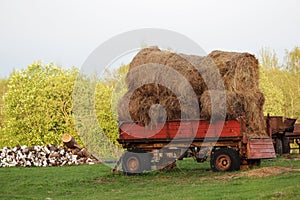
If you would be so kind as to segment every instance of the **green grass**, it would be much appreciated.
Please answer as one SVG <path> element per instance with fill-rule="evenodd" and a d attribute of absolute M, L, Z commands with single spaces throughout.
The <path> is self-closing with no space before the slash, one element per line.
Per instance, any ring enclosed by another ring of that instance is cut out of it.
<path fill-rule="evenodd" d="M 219 173 L 214 173 L 210 171 L 208 162 L 204 163 L 197 163 L 190 159 L 178 162 L 178 167 L 167 171 L 147 173 L 139 176 L 125 176 L 121 174 L 111 174 L 111 168 L 104 165 L 61 167 L 33 168 L 0 168 L 0 199 L 37 199 L 42 200 L 49 196 L 52 200 L 61 199 L 70 199 L 74 200 L 97 199 L 169 199 L 173 200 L 178 199 L 281 199 L 300 199 L 300 172 L 296 170 L 278 175 L 260 178 L 258 177 L 251 178 L 238 176 L 243 172 Z M 290 160 L 283 158 L 279 158 L 275 160 L 269 160 L 263 161 L 261 167 L 272 166 L 292 166 L 297 169 L 300 169 L 300 160 Z"/>

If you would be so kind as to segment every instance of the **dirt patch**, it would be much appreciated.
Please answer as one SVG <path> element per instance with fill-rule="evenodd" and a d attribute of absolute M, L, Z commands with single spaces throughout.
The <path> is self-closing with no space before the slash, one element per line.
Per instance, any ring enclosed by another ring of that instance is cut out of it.
<path fill-rule="evenodd" d="M 254 178 L 258 178 L 265 177 L 274 176 L 285 173 L 292 172 L 300 172 L 300 168 L 290 167 L 285 167 L 273 166 L 271 167 L 265 167 L 256 169 L 252 169 L 245 171 L 240 172 L 232 174 L 231 173 L 227 173 L 221 176 L 217 176 L 213 178 L 216 179 L 223 181 L 227 181 L 229 179 L 234 179 L 242 177 Z"/>
<path fill-rule="evenodd" d="M 284 173 L 291 172 L 289 171 L 298 170 L 291 167 L 285 167 L 273 166 L 271 167 L 265 167 L 242 172 L 237 176 L 242 177 L 265 177 L 278 175 Z"/>

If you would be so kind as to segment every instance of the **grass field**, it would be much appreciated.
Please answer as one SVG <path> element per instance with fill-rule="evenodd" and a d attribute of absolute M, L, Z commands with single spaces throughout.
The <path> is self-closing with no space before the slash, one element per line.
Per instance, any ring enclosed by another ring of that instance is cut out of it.
<path fill-rule="evenodd" d="M 176 168 L 165 171 L 147 173 L 139 176 L 125 176 L 121 174 L 112 174 L 111 169 L 105 165 L 92 165 L 64 167 L 30 168 L 0 168 L 0 189 L 1 187 L 0 199 L 5 199 L 9 200 L 16 199 L 37 199 L 42 200 L 48 197 L 54 200 L 59 199 L 81 199 L 79 200 L 91 199 L 169 199 L 173 200 L 178 199 L 284 199 L 300 199 L 300 159 L 289 159 L 281 157 L 274 160 L 267 160 L 263 161 L 261 167 L 255 169 L 228 173 L 215 173 L 210 171 L 208 162 L 204 163 L 197 163 L 190 159 L 179 161 Z"/>

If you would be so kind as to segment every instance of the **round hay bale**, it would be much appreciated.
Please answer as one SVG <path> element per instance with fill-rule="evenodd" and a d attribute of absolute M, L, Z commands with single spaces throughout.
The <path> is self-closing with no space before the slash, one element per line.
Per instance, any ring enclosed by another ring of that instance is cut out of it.
<path fill-rule="evenodd" d="M 133 69 L 134 68 L 149 62 L 148 59 L 152 57 L 149 56 L 149 54 L 153 54 L 155 52 L 161 52 L 161 51 L 157 46 L 153 46 L 151 47 L 143 48 L 142 50 L 138 52 L 138 53 L 133 59 L 129 65 L 129 71 Z M 153 57 L 154 59 L 156 58 L 154 57 Z"/>
<path fill-rule="evenodd" d="M 216 120 L 221 119 L 236 119 L 242 117 L 246 123 L 247 131 L 247 135 L 252 138 L 257 137 L 262 137 L 267 136 L 266 131 L 265 122 L 263 113 L 264 95 L 259 90 L 248 92 L 239 92 L 225 91 L 225 94 L 221 91 L 212 90 L 214 91 L 206 91 L 202 94 L 201 99 L 201 118 L 208 120 L 212 119 Z M 212 115 L 212 101 L 211 96 L 215 97 L 213 101 L 214 102 L 215 116 Z"/>
<path fill-rule="evenodd" d="M 213 51 L 207 56 L 212 59 L 214 63 L 218 68 L 221 75 L 223 76 L 232 71 L 233 71 L 234 67 L 235 67 L 233 62 L 231 61 L 233 56 L 234 56 L 240 53 L 230 52 L 228 52 L 216 50 L 217 51 Z"/>
<path fill-rule="evenodd" d="M 255 91 L 250 91 L 242 93 L 242 94 L 244 105 L 245 114 L 247 126 L 247 133 L 249 137 L 260 137 L 267 136 L 266 129 L 266 125 L 263 113 L 263 107 L 265 99 L 263 93 L 258 90 L 253 90 Z"/>
<path fill-rule="evenodd" d="M 212 118 L 215 120 L 220 119 L 235 119 L 239 117 L 243 114 L 244 110 L 243 103 L 242 99 L 239 94 L 229 91 L 224 91 L 226 92 L 215 90 L 211 90 L 209 91 L 205 91 L 202 95 L 200 100 L 201 102 L 201 110 L 200 117 L 209 120 Z M 214 110 L 214 117 L 212 114 L 212 107 Z M 213 99 L 211 98 L 213 95 Z"/>
<path fill-rule="evenodd" d="M 157 48 L 145 48 L 138 53 L 131 62 L 129 71 L 125 80 L 129 90 L 135 89 L 137 85 L 141 85 L 145 82 L 144 78 L 147 77 L 149 81 L 149 72 L 145 72 L 142 66 L 146 64 L 158 64 L 152 66 L 158 66 L 160 65 L 167 66 L 175 70 L 187 80 L 190 84 L 194 90 L 197 95 L 201 95 L 206 88 L 205 83 L 198 71 L 190 62 L 183 57 L 178 54 L 166 51 L 162 51 Z M 155 68 L 156 71 L 151 73 L 153 77 L 150 79 L 158 82 L 163 79 L 169 74 L 163 69 L 159 69 Z M 140 66 L 142 70 L 137 70 Z M 173 78 L 176 79 L 176 77 Z"/>
<path fill-rule="evenodd" d="M 174 95 L 173 93 L 166 88 L 162 86 L 157 86 L 150 84 L 142 86 L 133 92 L 128 92 L 119 100 L 118 107 L 118 111 L 119 121 L 134 121 L 139 123 L 142 125 L 149 125 L 152 119 L 157 122 L 163 119 L 167 118 L 167 120 L 180 119 L 180 112 L 181 114 L 179 101 Z M 163 112 L 166 112 L 166 117 L 164 116 Z M 165 111 L 162 111 L 161 108 L 164 108 Z M 126 110 L 126 106 L 128 107 Z"/>
<path fill-rule="evenodd" d="M 187 95 L 185 96 L 176 97 L 170 90 L 162 86 L 157 86 L 156 90 L 154 85 L 148 84 L 139 88 L 133 92 L 128 92 L 119 100 L 118 107 L 118 111 L 119 121 L 134 121 L 139 123 L 142 125 L 149 125 L 153 122 L 159 122 L 163 119 L 169 120 L 188 119 L 199 119 L 199 114 L 198 109 L 195 108 L 195 105 L 198 105 L 198 99 L 190 99 L 191 97 Z M 127 105 L 128 109 L 125 109 Z M 164 108 L 162 112 L 161 108 Z M 166 115 L 162 114 L 165 113 Z"/>
<path fill-rule="evenodd" d="M 258 61 L 255 57 L 255 56 L 248 53 L 242 53 L 237 55 L 232 58 L 232 62 L 235 63 L 236 66 L 233 79 L 233 86 L 234 90 L 239 91 L 259 90 L 259 68 Z"/>
<path fill-rule="evenodd" d="M 259 90 L 259 70 L 258 61 L 255 56 L 248 53 L 225 52 L 223 51 L 213 51 L 207 56 L 212 59 L 215 64 L 219 69 L 220 73 L 223 78 L 224 83 L 226 90 L 234 91 L 238 91 Z"/>

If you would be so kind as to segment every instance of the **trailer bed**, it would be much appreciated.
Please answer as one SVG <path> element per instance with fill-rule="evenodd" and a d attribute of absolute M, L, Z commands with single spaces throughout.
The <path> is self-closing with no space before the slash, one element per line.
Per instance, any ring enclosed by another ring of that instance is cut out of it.
<path fill-rule="evenodd" d="M 240 123 L 236 120 L 220 121 L 213 123 L 209 123 L 209 121 L 203 120 L 189 120 L 187 121 L 170 121 L 166 123 L 162 124 L 158 124 L 154 128 L 148 127 L 142 127 L 137 124 L 133 123 L 121 123 L 119 127 L 120 127 L 120 136 L 118 140 L 120 143 L 131 140 L 132 141 L 162 141 L 166 141 L 175 140 L 182 141 L 186 140 L 201 141 L 205 139 L 208 140 L 215 140 L 219 138 L 228 138 L 230 141 L 232 138 L 241 137 L 241 127 Z"/>

